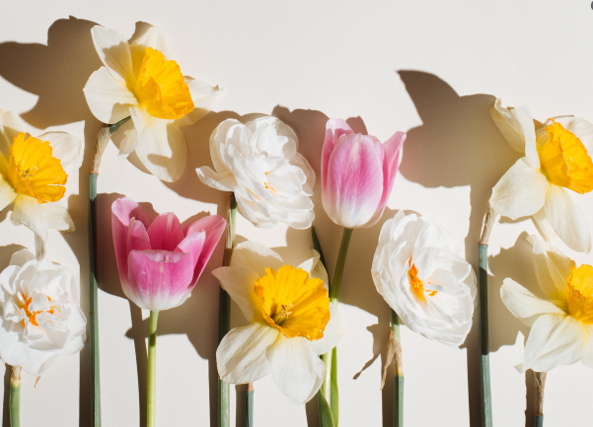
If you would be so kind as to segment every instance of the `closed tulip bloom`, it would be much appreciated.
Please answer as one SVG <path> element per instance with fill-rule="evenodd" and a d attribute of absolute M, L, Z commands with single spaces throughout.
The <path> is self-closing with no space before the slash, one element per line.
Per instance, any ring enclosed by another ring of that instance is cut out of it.
<path fill-rule="evenodd" d="M 356 134 L 343 119 L 329 119 L 326 125 L 326 132 L 322 156 L 322 198 L 324 209 L 333 222 L 346 228 L 359 228 L 372 226 L 380 219 L 388 201 L 397 171 L 400 152 L 407 134 L 398 131 L 382 145 L 375 136 Z"/>
<path fill-rule="evenodd" d="M 135 201 L 128 197 L 124 197 L 115 201 L 112 206 L 112 233 L 120 279 L 124 294 L 141 308 L 153 311 L 161 311 L 180 306 L 190 295 L 219 240 L 226 226 L 226 221 L 218 215 L 207 216 L 192 223 L 183 229 L 177 216 L 172 213 L 161 214 L 153 220 Z"/>

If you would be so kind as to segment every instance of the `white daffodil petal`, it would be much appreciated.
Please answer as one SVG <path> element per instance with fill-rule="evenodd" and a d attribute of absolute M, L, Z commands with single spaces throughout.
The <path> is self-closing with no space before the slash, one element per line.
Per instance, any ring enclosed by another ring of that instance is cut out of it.
<path fill-rule="evenodd" d="M 91 30 L 92 39 L 98 55 L 101 61 L 115 80 L 122 85 L 126 87 L 126 81 L 133 81 L 132 62 L 129 44 L 127 40 L 122 34 L 115 30 L 96 25 Z"/>
<path fill-rule="evenodd" d="M 150 47 L 161 52 L 165 57 L 167 59 L 172 59 L 173 51 L 172 46 L 164 30 L 156 26 L 150 26 L 140 35 L 131 42 L 131 48 L 141 47 L 144 52 L 145 47 Z"/>
<path fill-rule="evenodd" d="M 41 135 L 37 138 L 43 141 L 48 141 L 52 149 L 52 156 L 60 160 L 62 168 L 68 173 L 73 173 L 77 169 L 79 169 L 82 163 L 84 150 L 84 144 L 78 137 L 64 132 L 48 132 Z"/>
<path fill-rule="evenodd" d="M 132 92 L 125 85 L 115 79 L 106 67 L 102 67 L 90 76 L 83 90 L 90 109 L 94 116 L 103 123 L 111 124 L 116 123 L 130 115 L 128 107 L 138 105 L 138 101 Z"/>
<path fill-rule="evenodd" d="M 571 268 L 575 266 L 575 262 L 563 254 L 552 245 L 544 241 L 536 235 L 530 235 L 527 240 L 533 245 L 534 263 L 534 267 L 538 282 L 543 292 L 552 300 L 565 300 L 566 290 L 566 282 L 571 272 Z"/>
<path fill-rule="evenodd" d="M 42 208 L 40 203 L 35 199 L 31 197 L 23 195 L 19 195 L 15 200 L 15 205 L 11 217 L 11 222 L 15 225 L 24 225 L 30 229 L 44 240 L 47 239 L 47 231 L 49 227 L 46 211 Z"/>
<path fill-rule="evenodd" d="M 584 365 L 590 369 L 593 369 L 593 325 L 586 325 L 584 326 L 587 339 L 587 343 L 586 347 L 585 352 L 581 360 Z"/>
<path fill-rule="evenodd" d="M 325 372 L 325 366 L 313 349 L 309 341 L 304 337 L 287 338 L 280 334 L 274 344 L 267 349 L 267 357 L 270 363 L 272 376 L 276 385 L 281 392 L 286 395 L 293 404 L 303 404 L 307 402 L 317 393 L 321 386 Z"/>
<path fill-rule="evenodd" d="M 582 323 L 570 316 L 554 314 L 540 316 L 533 325 L 525 346 L 523 369 L 531 369 L 536 372 L 547 372 L 559 366 L 572 364 L 578 362 L 584 354 L 587 342 L 587 337 Z"/>
<path fill-rule="evenodd" d="M 254 270 L 259 277 L 264 277 L 266 268 L 271 268 L 276 271 L 285 264 L 281 257 L 274 251 L 262 244 L 251 241 L 247 241 L 242 243 L 241 243 L 234 248 L 232 257 L 230 262 L 230 266 L 235 267 L 246 267 Z"/>
<path fill-rule="evenodd" d="M 45 203 L 40 205 L 44 211 L 47 219 L 47 224 L 49 229 L 55 229 L 67 233 L 75 231 L 75 227 L 72 219 L 68 211 L 65 207 L 58 203 Z"/>
<path fill-rule="evenodd" d="M 222 97 L 224 90 L 217 87 L 213 87 L 202 81 L 194 79 L 190 77 L 185 77 L 186 85 L 187 83 L 195 109 L 173 123 L 177 126 L 182 127 L 194 124 L 212 110 L 218 103 Z"/>
<path fill-rule="evenodd" d="M 563 315 L 567 314 L 551 302 L 539 298 L 533 294 L 528 290 L 510 278 L 506 278 L 501 286 L 500 291 L 502 301 L 512 314 L 526 325 L 531 326 L 541 316 L 545 314 L 554 314 Z"/>
<path fill-rule="evenodd" d="M 262 303 L 261 298 L 255 294 L 254 286 L 259 277 L 253 269 L 248 267 L 241 267 L 232 266 L 228 267 L 219 267 L 211 272 L 219 281 L 222 287 L 227 291 L 234 302 L 238 304 L 244 316 L 250 322 L 257 320 L 262 319 L 261 308 Z"/>
<path fill-rule="evenodd" d="M 546 178 L 541 171 L 528 165 L 525 158 L 521 158 L 506 172 L 493 189 L 490 204 L 495 211 L 501 215 L 513 219 L 530 216 L 536 213 L 543 207 L 546 200 L 546 193 L 550 185 Z"/>
<path fill-rule="evenodd" d="M 320 254 L 316 250 L 312 249 L 311 250 L 313 257 L 306 260 L 297 267 L 301 268 L 309 273 L 311 278 L 317 278 L 323 281 L 325 287 L 329 290 L 329 277 L 326 269 L 320 259 Z"/>
<path fill-rule="evenodd" d="M 161 180 L 171 182 L 178 180 L 181 176 L 185 168 L 187 153 L 185 138 L 182 130 L 178 127 L 169 123 L 168 120 L 161 119 L 154 117 L 147 113 L 145 109 L 138 107 L 132 107 L 130 110 L 133 123 L 138 135 L 138 144 L 136 148 L 136 153 L 146 168 Z"/>
<path fill-rule="evenodd" d="M 529 165 L 534 168 L 538 168 L 540 164 L 539 156 L 537 150 L 537 145 L 535 127 L 532 115 L 528 106 L 522 106 L 509 111 L 520 127 L 525 141 L 525 155 Z"/>
<path fill-rule="evenodd" d="M 318 340 L 311 341 L 311 345 L 315 353 L 319 355 L 324 354 L 336 347 L 342 340 L 344 336 L 344 326 L 342 317 L 338 309 L 334 304 L 330 302 L 330 309 L 331 317 L 324 331 L 323 337 Z"/>
<path fill-rule="evenodd" d="M 120 144 L 118 156 L 118 160 L 123 161 L 135 150 L 138 143 L 137 133 L 135 129 L 133 129 L 124 131 L 124 138 Z"/>
<path fill-rule="evenodd" d="M 552 227 L 549 221 L 546 216 L 545 211 L 545 207 L 542 207 L 538 212 L 531 217 L 535 226 L 543 238 L 548 242 L 555 240 L 558 236 Z"/>
<path fill-rule="evenodd" d="M 270 364 L 266 355 L 268 348 L 272 346 L 280 334 L 277 330 L 259 323 L 249 325 L 231 330 L 220 343 L 216 352 L 216 357 L 218 372 L 223 381 L 233 384 L 246 384 L 262 378 L 270 373 Z"/>
<path fill-rule="evenodd" d="M 0 174 L 0 211 L 1 211 L 13 202 L 16 198 L 18 194 L 14 190 L 7 182 L 3 180 Z"/>
<path fill-rule="evenodd" d="M 591 234 L 588 222 L 578 205 L 574 202 L 566 189 L 555 185 L 551 185 L 547 192 L 545 205 L 544 205 L 546 216 L 554 230 L 567 246 L 575 251 L 587 253 L 591 251 Z"/>
<path fill-rule="evenodd" d="M 7 157 L 10 153 L 9 150 L 14 140 L 20 132 L 25 132 L 26 127 L 22 119 L 11 111 L 0 108 L 0 154 Z"/>
<path fill-rule="evenodd" d="M 494 104 L 489 110 L 490 115 L 493 121 L 505 139 L 514 150 L 520 153 L 525 153 L 525 142 L 522 130 L 519 124 L 510 112 L 509 108 L 502 107 L 500 98 L 497 98 Z"/>

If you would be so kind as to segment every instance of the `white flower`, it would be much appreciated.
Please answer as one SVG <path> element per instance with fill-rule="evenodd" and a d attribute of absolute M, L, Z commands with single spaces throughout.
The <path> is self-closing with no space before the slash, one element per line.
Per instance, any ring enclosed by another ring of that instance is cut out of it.
<path fill-rule="evenodd" d="M 187 155 L 185 136 L 180 128 L 195 123 L 212 109 L 218 100 L 222 91 L 212 87 L 204 82 L 183 76 L 177 63 L 171 59 L 172 51 L 171 46 L 165 34 L 160 28 L 152 26 L 143 34 L 130 43 L 118 31 L 105 28 L 97 25 L 90 30 L 96 50 L 104 66 L 91 75 L 84 89 L 87 102 L 93 114 L 103 123 L 114 124 L 131 115 L 134 129 L 126 132 L 120 147 L 120 159 L 135 150 L 139 158 L 149 171 L 164 181 L 175 181 L 180 177 L 185 167 Z"/>
<path fill-rule="evenodd" d="M 67 268 L 46 260 L 37 261 L 29 251 L 21 250 L 13 255 L 10 264 L 0 275 L 0 358 L 9 365 L 22 367 L 24 371 L 33 376 L 40 376 L 61 355 L 71 355 L 80 351 L 86 338 L 86 318 L 78 305 L 79 295 L 79 282 L 77 277 Z"/>
<path fill-rule="evenodd" d="M 561 116 L 548 119 L 541 127 L 536 128 L 529 107 L 525 106 L 513 109 L 503 108 L 499 98 L 490 110 L 491 117 L 512 148 L 525 155 L 510 168 L 495 186 L 489 203 L 498 214 L 514 219 L 531 216 L 544 238 L 549 241 L 557 237 L 563 240 L 567 246 L 576 251 L 588 253 L 591 249 L 591 234 L 587 220 L 578 206 L 573 201 L 569 190 L 582 194 L 593 191 L 593 162 L 590 154 L 593 149 L 593 125 L 585 120 L 574 116 Z"/>
<path fill-rule="evenodd" d="M 47 237 L 48 228 L 63 231 L 74 231 L 74 224 L 66 208 L 57 202 L 64 196 L 69 173 L 75 173 L 81 165 L 84 147 L 82 141 L 76 137 L 62 132 L 47 132 L 35 138 L 26 133 L 24 123 L 12 112 L 0 108 L 0 211 L 14 203 L 11 221 L 14 225 L 25 225 L 37 234 L 44 241 Z"/>
<path fill-rule="evenodd" d="M 210 152 L 215 171 L 208 167 L 197 168 L 197 174 L 203 183 L 215 189 L 234 192 L 238 205 L 239 212 L 256 226 L 268 228 L 281 222 L 295 229 L 305 229 L 310 227 L 314 218 L 313 204 L 311 197 L 315 181 L 315 174 L 306 159 L 298 151 L 298 139 L 293 130 L 275 117 L 265 116 L 245 124 L 233 119 L 227 119 L 218 126 L 212 134 L 210 140 Z"/>
<path fill-rule="evenodd" d="M 448 231 L 438 225 L 431 219 L 413 214 L 405 215 L 401 210 L 394 218 L 387 221 L 382 228 L 372 267 L 372 275 L 377 289 L 389 305 L 405 323 L 408 328 L 428 338 L 433 339 L 445 344 L 457 346 L 463 343 L 471 328 L 476 292 L 476 276 L 471 266 L 461 255 L 461 251 Z"/>
<path fill-rule="evenodd" d="M 536 275 L 540 288 L 548 299 L 541 299 L 510 278 L 505 279 L 500 291 L 502 300 L 511 313 L 525 324 L 531 328 L 525 347 L 523 364 L 516 367 L 522 372 L 528 369 L 538 372 L 546 372 L 559 366 L 572 364 L 581 360 L 584 365 L 593 369 L 593 267 L 584 263 L 577 268 L 575 262 L 567 257 L 554 247 L 536 236 L 530 236 L 528 240 L 533 246 L 533 261 Z"/>
<path fill-rule="evenodd" d="M 295 404 L 301 404 L 310 400 L 320 388 L 325 374 L 325 367 L 318 355 L 326 353 L 339 343 L 343 335 L 343 324 L 337 308 L 330 302 L 327 289 L 327 273 L 319 260 L 319 255 L 313 250 L 313 257 L 305 261 L 297 268 L 285 264 L 279 255 L 265 246 L 252 242 L 244 242 L 234 249 L 230 267 L 221 267 L 213 271 L 223 287 L 239 306 L 250 325 L 233 329 L 222 340 L 217 350 L 217 364 L 220 377 L 226 382 L 234 384 L 250 383 L 271 374 L 279 390 Z"/>

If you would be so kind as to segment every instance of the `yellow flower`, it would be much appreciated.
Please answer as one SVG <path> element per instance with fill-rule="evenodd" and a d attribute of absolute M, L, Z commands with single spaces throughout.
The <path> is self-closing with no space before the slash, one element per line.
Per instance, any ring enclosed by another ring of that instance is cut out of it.
<path fill-rule="evenodd" d="M 84 89 L 87 102 L 92 112 L 100 121 L 110 124 L 116 123 L 127 117 L 132 117 L 133 129 L 125 131 L 125 137 L 120 146 L 120 157 L 124 158 L 134 150 L 147 169 L 164 181 L 176 181 L 184 170 L 187 156 L 185 138 L 180 128 L 194 123 L 205 115 L 218 101 L 222 91 L 203 82 L 183 75 L 179 65 L 171 59 L 172 50 L 164 32 L 157 27 L 151 26 L 131 43 L 117 31 L 95 26 L 91 31 L 96 50 L 104 66 L 91 75 Z"/>
<path fill-rule="evenodd" d="M 16 115 L 9 111 L 0 109 L 0 211 L 14 203 L 11 222 L 16 225 L 25 225 L 33 231 L 42 239 L 46 240 L 48 228 L 64 231 L 74 231 L 74 225 L 67 209 L 58 203 L 65 195 L 69 171 L 73 172 L 80 167 L 82 161 L 83 145 L 79 138 L 62 132 L 48 132 L 36 138 L 32 137 L 25 132 L 25 125 Z"/>

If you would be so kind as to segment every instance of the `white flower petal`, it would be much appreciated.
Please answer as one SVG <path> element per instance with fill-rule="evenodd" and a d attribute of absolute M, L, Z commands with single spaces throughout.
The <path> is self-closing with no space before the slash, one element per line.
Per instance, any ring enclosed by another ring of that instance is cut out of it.
<path fill-rule="evenodd" d="M 230 172 L 222 173 L 218 173 L 213 170 L 210 167 L 204 166 L 203 167 L 197 168 L 196 172 L 201 182 L 210 187 L 216 189 L 220 191 L 233 191 L 233 188 L 236 187 L 236 182 L 234 176 Z"/>
<path fill-rule="evenodd" d="M 0 212 L 9 205 L 15 200 L 18 195 L 14 190 L 10 184 L 3 180 L 0 174 Z"/>
<path fill-rule="evenodd" d="M 271 372 L 275 383 L 279 390 L 288 397 L 292 404 L 303 404 L 307 402 L 317 393 L 321 386 L 325 372 L 325 366 L 305 337 L 287 338 L 280 334 L 274 344 L 267 349 L 267 357 L 271 365 Z"/>
<path fill-rule="evenodd" d="M 185 77 L 186 85 L 187 83 L 195 109 L 173 123 L 177 126 L 182 127 L 194 124 L 212 110 L 218 103 L 222 97 L 224 90 L 217 87 L 213 87 L 202 81 L 194 79 L 190 77 Z"/>
<path fill-rule="evenodd" d="M 172 59 L 173 49 L 172 51 L 172 46 L 164 30 L 156 26 L 150 26 L 139 36 L 132 41 L 130 46 L 133 48 L 138 47 L 142 48 L 142 53 L 146 47 L 150 47 L 161 52 L 165 57 L 168 60 Z"/>
<path fill-rule="evenodd" d="M 58 230 L 67 233 L 75 231 L 75 227 L 72 219 L 67 209 L 59 203 L 45 203 L 40 205 L 45 212 L 46 218 L 47 218 L 48 228 Z"/>
<path fill-rule="evenodd" d="M 130 154 L 136 149 L 138 142 L 137 133 L 135 129 L 132 129 L 124 131 L 124 138 L 120 144 L 118 156 L 118 160 L 122 161 L 127 158 L 129 154 Z"/>
<path fill-rule="evenodd" d="M 246 384 L 255 381 L 264 377 L 270 373 L 270 364 L 266 356 L 267 349 L 273 345 L 280 333 L 273 328 L 257 323 L 233 329 L 223 338 L 216 352 L 216 356 L 218 372 L 222 380 L 228 383 L 235 384 Z"/>
<path fill-rule="evenodd" d="M 47 239 L 47 231 L 49 227 L 47 216 L 45 211 L 37 200 L 31 197 L 23 195 L 19 195 L 16 199 L 14 209 L 11 216 L 11 222 L 15 225 L 24 225 L 30 229 L 44 240 Z"/>
<path fill-rule="evenodd" d="M 551 185 L 548 190 L 546 196 L 546 201 L 544 206 L 546 217 L 556 233 L 564 242 L 568 247 L 578 252 L 582 252 L 587 253 L 591 251 L 591 234 L 587 219 L 582 212 L 580 208 L 572 199 L 567 190 L 561 187 L 555 185 Z"/>
<path fill-rule="evenodd" d="M 82 164 L 84 149 L 84 144 L 78 137 L 64 132 L 48 132 L 41 135 L 37 138 L 43 141 L 48 141 L 52 149 L 52 156 L 60 160 L 62 168 L 68 173 L 71 174 L 75 172 Z"/>
<path fill-rule="evenodd" d="M 570 316 L 554 314 L 540 316 L 535 322 L 528 337 L 525 347 L 523 366 L 524 370 L 531 369 L 536 372 L 547 372 L 559 366 L 572 364 L 578 362 L 584 354 L 587 343 L 587 337 L 583 324 Z"/>
<path fill-rule="evenodd" d="M 523 106 L 510 110 L 510 113 L 517 122 L 521 129 L 525 143 L 525 154 L 528 164 L 532 167 L 537 169 L 540 165 L 539 156 L 537 150 L 537 145 L 534 121 L 532 115 L 528 106 Z"/>
<path fill-rule="evenodd" d="M 534 267 L 538 282 L 543 292 L 552 300 L 565 300 L 566 290 L 566 282 L 571 273 L 571 269 L 576 263 L 562 253 L 552 245 L 544 241 L 537 236 L 533 235 L 528 237 L 528 241 L 533 245 L 534 263 Z"/>
<path fill-rule="evenodd" d="M 101 61 L 115 80 L 125 87 L 127 81 L 134 81 L 130 48 L 127 40 L 122 34 L 115 30 L 96 25 L 91 29 L 91 33 L 94 45 Z"/>
<path fill-rule="evenodd" d="M 246 267 L 255 271 L 258 277 L 262 277 L 266 274 L 265 271 L 266 268 L 271 268 L 277 271 L 278 269 L 286 264 L 278 254 L 263 244 L 251 241 L 247 241 L 242 243 L 241 243 L 234 248 L 232 257 L 230 262 L 230 266 L 235 267 Z"/>
<path fill-rule="evenodd" d="M 185 137 L 182 130 L 178 127 L 172 124 L 167 120 L 156 118 L 147 113 L 145 109 L 138 107 L 130 107 L 130 113 L 137 133 L 138 143 L 136 149 L 136 153 L 146 168 L 161 180 L 171 182 L 178 180 L 184 171 L 187 157 L 187 151 Z"/>
<path fill-rule="evenodd" d="M 342 317 L 338 309 L 334 304 L 330 302 L 330 310 L 331 316 L 329 321 L 325 328 L 323 337 L 318 340 L 311 341 L 311 345 L 315 353 L 319 355 L 327 353 L 339 344 L 342 340 L 344 336 L 344 326 Z"/>
<path fill-rule="evenodd" d="M 554 241 L 555 239 L 559 238 L 550 223 L 546 216 L 545 211 L 545 207 L 542 207 L 538 212 L 531 217 L 535 226 L 543 238 L 548 242 Z"/>
<path fill-rule="evenodd" d="M 313 257 L 306 260 L 297 267 L 301 268 L 309 273 L 311 278 L 317 278 L 323 281 L 325 288 L 329 290 L 329 277 L 326 269 L 320 259 L 320 254 L 316 250 L 312 249 L 311 250 Z"/>
<path fill-rule="evenodd" d="M 553 303 L 539 298 L 518 283 L 507 277 L 501 286 L 500 291 L 502 301 L 512 314 L 526 325 L 531 326 L 541 316 L 547 314 L 567 315 L 564 311 L 559 308 Z"/>
<path fill-rule="evenodd" d="M 221 285 L 227 292 L 235 303 L 237 303 L 246 319 L 250 322 L 262 319 L 261 308 L 262 303 L 260 297 L 255 294 L 254 286 L 259 277 L 253 269 L 248 267 L 243 267 L 232 266 L 228 267 L 219 267 L 211 272 L 219 281 Z"/>
<path fill-rule="evenodd" d="M 495 211 L 501 215 L 514 219 L 532 215 L 536 213 L 543 207 L 546 200 L 546 193 L 550 185 L 546 178 L 540 170 L 532 167 L 527 163 L 526 158 L 521 158 L 506 172 L 493 189 L 490 204 Z"/>
<path fill-rule="evenodd" d="M 513 116 L 508 108 L 502 107 L 500 98 L 497 98 L 493 106 L 489 110 L 490 115 L 496 126 L 512 148 L 516 151 L 523 154 L 525 153 L 525 141 L 523 137 L 523 132 L 518 122 Z"/>
<path fill-rule="evenodd" d="M 111 124 L 116 123 L 130 115 L 128 107 L 138 105 L 138 101 L 134 95 L 125 85 L 113 78 L 112 74 L 104 67 L 102 67 L 90 76 L 83 90 L 90 109 L 94 116 L 103 123 Z"/>
<path fill-rule="evenodd" d="M 587 337 L 587 345 L 583 356 L 581 361 L 584 365 L 590 369 L 593 369 L 593 325 L 584 325 Z"/>
<path fill-rule="evenodd" d="M 22 119 L 11 111 L 0 108 L 0 153 L 7 157 L 9 154 L 9 150 L 14 140 L 20 132 L 26 133 L 26 127 Z"/>

